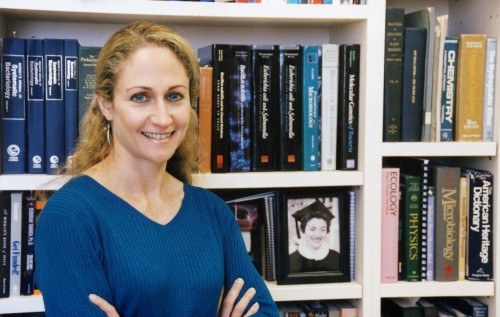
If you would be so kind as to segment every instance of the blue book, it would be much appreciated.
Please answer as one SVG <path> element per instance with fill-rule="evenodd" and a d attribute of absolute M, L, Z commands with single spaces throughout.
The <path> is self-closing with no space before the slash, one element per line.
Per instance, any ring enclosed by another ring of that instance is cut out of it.
<path fill-rule="evenodd" d="M 67 160 L 72 154 L 77 141 L 79 125 L 78 93 L 78 60 L 79 44 L 76 39 L 64 39 L 64 61 L 65 59 L 64 68 L 65 73 L 64 84 L 65 121 L 65 156 Z"/>
<path fill-rule="evenodd" d="M 26 46 L 27 72 L 26 74 L 27 82 L 27 152 L 28 173 L 33 174 L 41 174 L 45 173 L 45 144 L 44 135 L 45 131 L 44 120 L 44 97 L 45 91 L 44 56 L 43 39 L 26 39 Z"/>
<path fill-rule="evenodd" d="M 249 172 L 251 169 L 251 125 L 252 89 L 251 85 L 252 77 L 252 54 L 250 45 L 230 45 L 230 77 L 229 88 L 230 92 L 229 105 L 229 138 L 230 142 L 229 147 L 230 157 L 229 172 Z"/>
<path fill-rule="evenodd" d="M 403 62 L 403 80 L 401 121 L 401 141 L 406 142 L 420 142 L 422 139 L 424 120 L 424 98 L 425 76 L 427 30 L 424 28 L 413 28 L 405 27 L 404 39 Z"/>
<path fill-rule="evenodd" d="M 435 196 L 435 187 L 430 185 L 428 191 L 427 204 L 427 239 L 427 245 L 426 252 L 427 250 L 426 275 L 426 281 L 434 281 L 434 248 L 435 226 L 435 203 L 436 205 Z"/>
<path fill-rule="evenodd" d="M 25 76 L 26 72 L 25 55 L 25 40 L 18 38 L 3 38 L 1 72 L 2 70 L 2 166 L 2 174 L 21 174 L 27 172 L 26 163 L 26 113 Z"/>
<path fill-rule="evenodd" d="M 65 139 L 64 135 L 65 129 L 64 118 L 65 120 L 64 105 L 64 40 L 60 39 L 44 39 L 45 68 L 45 86 L 46 90 L 45 107 L 45 147 L 46 173 L 51 174 L 55 173 L 62 165 L 64 161 L 65 146 L 64 148 Z"/>
<path fill-rule="evenodd" d="M 309 171 L 315 171 L 319 170 L 319 105 L 318 97 L 319 87 L 319 46 L 302 46 L 302 69 L 303 73 L 302 80 L 302 110 L 303 124 L 302 128 L 303 142 L 303 150 L 302 154 L 303 166 L 302 170 Z"/>
<path fill-rule="evenodd" d="M 441 95 L 440 139 L 442 141 L 453 141 L 454 136 L 456 93 L 457 67 L 458 49 L 458 36 L 449 36 L 445 38 L 444 51 L 444 59 L 442 72 L 443 80 Z"/>
<path fill-rule="evenodd" d="M 496 67 L 497 39 L 489 36 L 486 41 L 486 57 L 485 74 L 484 97 L 483 124 L 482 141 L 494 141 L 494 118 L 495 96 Z"/>

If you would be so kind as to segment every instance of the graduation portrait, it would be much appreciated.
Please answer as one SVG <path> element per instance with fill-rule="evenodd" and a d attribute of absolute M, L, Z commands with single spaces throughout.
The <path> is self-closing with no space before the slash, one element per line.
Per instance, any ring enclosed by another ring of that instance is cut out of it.
<path fill-rule="evenodd" d="M 282 200 L 283 209 L 280 223 L 281 227 L 280 261 L 281 261 L 278 284 L 332 282 L 349 281 L 349 267 L 348 202 L 345 191 L 334 189 L 318 189 L 314 191 L 299 192 L 291 190 L 284 192 Z"/>

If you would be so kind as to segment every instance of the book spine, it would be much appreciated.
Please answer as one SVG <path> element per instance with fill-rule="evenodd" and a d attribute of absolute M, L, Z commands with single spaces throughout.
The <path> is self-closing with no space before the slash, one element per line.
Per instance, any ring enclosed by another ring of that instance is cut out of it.
<path fill-rule="evenodd" d="M 338 133 L 337 138 L 338 142 L 337 151 L 337 169 L 342 170 L 356 170 L 358 167 L 358 146 L 359 124 L 359 112 L 360 66 L 360 44 L 343 44 L 340 46 L 339 61 L 340 72 L 339 77 L 339 84 Z"/>
<path fill-rule="evenodd" d="M 337 131 L 338 115 L 338 91 L 339 69 L 339 44 L 324 44 L 321 48 L 321 87 L 320 91 L 321 99 L 321 113 L 320 117 L 321 125 L 321 150 L 320 157 L 321 161 L 320 170 L 336 170 Z"/>
<path fill-rule="evenodd" d="M 427 270 L 425 279 L 428 281 L 434 281 L 434 275 L 435 241 L 435 197 L 435 186 L 429 186 L 428 193 L 427 223 Z"/>
<path fill-rule="evenodd" d="M 424 28 L 413 28 L 405 27 L 404 44 L 404 50 L 402 104 L 402 116 L 401 141 L 410 142 L 417 142 L 422 140 L 424 116 L 424 99 L 426 55 L 426 49 L 427 30 Z"/>
<path fill-rule="evenodd" d="M 251 168 L 251 149 L 250 145 L 251 131 L 251 108 L 253 103 L 251 86 L 252 76 L 252 71 L 251 46 L 247 45 L 230 45 L 230 75 L 229 88 L 230 92 L 229 113 L 229 135 L 230 145 L 229 147 L 230 157 L 229 172 L 249 172 Z"/>
<path fill-rule="evenodd" d="M 22 233 L 22 212 L 23 194 L 19 192 L 13 192 L 11 195 L 11 226 L 10 228 L 11 232 L 10 257 L 10 291 L 9 296 L 20 296 L 21 270 L 21 249 L 22 241 L 21 243 Z"/>
<path fill-rule="evenodd" d="M 444 53 L 443 57 L 444 61 L 443 66 L 443 83 L 441 93 L 441 103 L 440 108 L 441 114 L 440 141 L 453 141 L 454 139 L 455 112 L 456 100 L 457 61 L 458 55 L 458 37 L 454 36 L 450 36 L 446 38 L 444 46 Z"/>
<path fill-rule="evenodd" d="M 63 163 L 65 151 L 64 146 L 65 141 L 64 136 L 64 84 L 63 80 L 64 72 L 64 44 L 62 39 L 44 39 L 45 68 L 45 127 L 45 150 L 46 172 L 50 174 L 56 173 Z"/>
<path fill-rule="evenodd" d="M 459 212 L 460 169 L 456 167 L 440 166 L 433 167 L 434 173 L 434 185 L 436 189 L 436 207 L 435 230 L 436 234 L 435 239 L 435 280 L 440 281 L 454 281 L 458 280 L 458 270 Z"/>
<path fill-rule="evenodd" d="M 225 44 L 214 44 L 197 50 L 200 57 L 200 65 L 204 66 L 209 65 L 213 66 L 212 95 L 212 134 L 211 171 L 214 173 L 224 173 L 229 171 L 229 103 L 229 73 L 229 45 Z"/>
<path fill-rule="evenodd" d="M 466 171 L 469 179 L 468 187 L 469 185 L 468 228 L 468 239 L 467 243 L 468 247 L 467 253 L 466 274 L 466 279 L 471 280 L 487 281 L 493 279 L 493 230 L 492 225 L 494 208 L 493 205 L 493 174 L 486 171 Z"/>
<path fill-rule="evenodd" d="M 385 54 L 384 67 L 385 71 L 384 84 L 384 101 L 383 142 L 389 142 L 400 141 L 401 137 L 401 111 L 402 89 L 402 80 L 404 36 L 404 18 L 405 10 L 402 8 L 386 8 L 386 14 L 385 37 Z"/>
<path fill-rule="evenodd" d="M 199 173 L 209 173 L 211 170 L 211 153 L 212 131 L 212 88 L 213 68 L 210 66 L 205 66 L 200 68 L 199 103 L 198 109 L 199 117 L 199 122 L 200 154 Z"/>
<path fill-rule="evenodd" d="M 349 201 L 349 230 L 350 260 L 350 280 L 353 281 L 355 280 L 355 263 L 356 257 L 355 259 L 356 251 L 355 253 L 356 243 L 356 208 L 357 204 L 356 199 L 356 191 L 351 190 L 348 191 Z M 397 256 L 396 258 L 396 264 L 397 262 Z"/>
<path fill-rule="evenodd" d="M 79 44 L 76 39 L 65 39 L 63 43 L 64 47 L 64 104 L 64 119 L 65 155 L 66 159 L 70 158 L 73 153 L 78 135 L 79 124 L 78 123 L 78 79 L 79 81 L 78 72 L 78 59 Z"/>
<path fill-rule="evenodd" d="M 45 131 L 44 120 L 44 98 L 45 94 L 44 63 L 44 57 L 43 40 L 39 39 L 26 39 L 26 46 L 27 74 L 26 72 L 27 84 L 27 153 L 28 173 L 33 174 L 41 174 L 45 173 L 45 144 L 44 135 Z"/>
<path fill-rule="evenodd" d="M 278 169 L 285 171 L 289 171 L 300 170 L 302 165 L 302 113 L 301 114 L 302 101 L 301 97 L 302 93 L 301 85 L 302 77 L 302 56 L 300 46 L 280 46 L 280 85 L 279 120 L 280 124 L 279 137 L 279 148 Z"/>
<path fill-rule="evenodd" d="M 467 224 L 468 202 L 468 178 L 462 175 L 460 178 L 460 191 L 459 195 L 460 199 L 459 225 L 459 243 L 458 266 L 458 280 L 465 280 L 465 275 L 467 240 Z"/>
<path fill-rule="evenodd" d="M 400 188 L 399 184 L 400 180 L 400 172 L 399 168 L 382 168 L 382 224 L 381 269 L 381 283 L 394 283 L 398 281 L 398 237 L 399 231 L 398 227 L 399 223 L 399 204 Z"/>
<path fill-rule="evenodd" d="M 486 35 L 482 34 L 460 34 L 458 41 L 459 46 L 458 51 L 457 74 L 456 105 L 455 141 L 482 141 L 482 136 L 484 97 L 484 88 L 486 40 Z"/>
<path fill-rule="evenodd" d="M 0 225 L 1 229 L 0 233 L 2 238 L 2 242 L 0 245 L 0 298 L 9 297 L 10 291 L 10 258 L 11 232 L 10 228 L 11 222 L 11 211 L 10 213 L 11 205 L 11 197 L 9 192 L 4 191 L 0 193 L 1 219 L 1 223 Z"/>
<path fill-rule="evenodd" d="M 302 159 L 302 169 L 306 171 L 314 171 L 319 170 L 319 144 L 318 140 L 319 134 L 319 107 L 318 97 L 319 85 L 319 46 L 302 46 L 302 58 L 303 62 L 302 67 L 302 115 L 303 119 L 302 124 L 302 136 L 303 140 Z"/>
<path fill-rule="evenodd" d="M 483 126 L 482 139 L 484 141 L 493 141 L 494 125 L 494 117 L 495 95 L 496 69 L 496 59 L 497 43 L 497 39 L 491 37 L 486 39 L 486 56 L 485 69 L 484 92 Z"/>
<path fill-rule="evenodd" d="M 2 174 L 22 174 L 27 172 L 25 127 L 26 123 L 26 95 L 25 78 L 26 74 L 25 51 L 25 40 L 20 38 L 2 38 L 2 62 L 1 66 L 2 76 L 2 135 Z"/>
<path fill-rule="evenodd" d="M 99 53 L 100 53 L 101 47 L 85 46 L 80 46 L 78 54 L 78 120 L 80 127 L 85 114 L 92 101 L 94 94 L 96 82 L 95 71 L 96 66 Z"/>
<path fill-rule="evenodd" d="M 32 295 L 34 290 L 34 237 L 35 215 L 35 199 L 30 198 L 23 202 L 22 207 L 22 240 L 21 256 L 22 254 L 21 263 L 21 280 L 20 295 Z"/>
<path fill-rule="evenodd" d="M 421 281 L 421 237 L 420 233 L 421 225 L 421 177 L 412 175 L 401 174 L 401 180 L 404 184 L 403 198 L 404 204 L 403 202 L 404 209 L 401 211 L 403 219 L 403 259 L 403 279 L 407 281 Z"/>
<path fill-rule="evenodd" d="M 253 116 L 254 120 L 252 138 L 252 171 L 272 171 L 277 170 L 278 125 L 276 124 L 279 115 L 277 106 L 279 103 L 279 59 L 277 47 L 273 46 L 261 46 L 255 45 L 252 48 L 253 62 L 253 91 L 254 95 L 253 110 Z"/>

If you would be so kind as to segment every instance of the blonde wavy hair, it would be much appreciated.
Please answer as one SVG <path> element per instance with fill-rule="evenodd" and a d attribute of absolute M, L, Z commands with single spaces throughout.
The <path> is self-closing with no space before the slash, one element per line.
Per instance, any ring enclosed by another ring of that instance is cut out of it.
<path fill-rule="evenodd" d="M 94 97 L 83 119 L 80 131 L 80 135 L 73 155 L 63 168 L 62 174 L 74 176 L 80 174 L 107 157 L 112 149 L 113 143 L 107 141 L 108 122 L 99 107 L 96 96 L 100 96 L 107 100 L 113 101 L 115 84 L 120 73 L 129 57 L 146 44 L 152 44 L 170 49 L 184 66 L 189 79 L 189 91 L 191 106 L 191 112 L 189 126 L 185 137 L 172 157 L 167 163 L 167 171 L 180 180 L 191 183 L 192 179 L 191 174 L 198 171 L 199 146 L 197 114 L 195 110 L 199 92 L 199 64 L 193 49 L 185 39 L 166 26 L 147 22 L 135 22 L 125 26 L 112 35 L 102 48 L 96 66 L 96 84 Z"/>

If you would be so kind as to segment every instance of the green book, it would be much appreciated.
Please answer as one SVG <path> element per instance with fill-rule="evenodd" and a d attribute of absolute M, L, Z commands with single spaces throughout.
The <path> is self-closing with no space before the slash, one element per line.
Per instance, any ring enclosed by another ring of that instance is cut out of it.
<path fill-rule="evenodd" d="M 80 46 L 79 51 L 78 76 L 79 80 L 78 81 L 78 118 L 79 124 L 80 126 L 84 115 L 92 100 L 95 90 L 95 70 L 99 53 L 100 53 L 101 47 L 85 46 Z"/>

